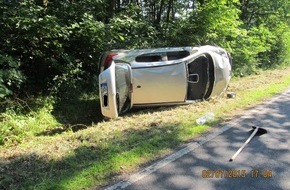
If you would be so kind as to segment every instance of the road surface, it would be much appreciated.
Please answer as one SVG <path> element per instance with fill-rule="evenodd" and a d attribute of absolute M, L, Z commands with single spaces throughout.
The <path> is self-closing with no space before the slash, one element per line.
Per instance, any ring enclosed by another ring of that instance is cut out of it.
<path fill-rule="evenodd" d="M 261 189 L 290 190 L 290 88 L 289 90 L 275 97 L 269 101 L 245 112 L 242 116 L 238 117 L 205 137 L 202 137 L 189 144 L 184 148 L 161 160 L 122 181 L 106 188 L 109 190 L 117 189 L 136 190 L 172 189 L 213 190 L 244 190 Z M 252 125 L 258 126 L 267 130 L 267 133 L 260 136 L 255 136 L 252 140 L 232 163 L 228 161 L 243 144 L 251 134 Z"/>

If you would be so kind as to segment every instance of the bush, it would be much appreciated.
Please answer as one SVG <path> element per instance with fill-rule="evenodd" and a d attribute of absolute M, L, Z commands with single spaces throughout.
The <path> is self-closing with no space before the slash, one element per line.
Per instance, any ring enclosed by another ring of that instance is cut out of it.
<path fill-rule="evenodd" d="M 0 52 L 0 100 L 12 94 L 14 90 L 19 89 L 21 85 L 25 80 L 25 78 L 22 72 L 19 71 L 19 67 L 20 65 L 19 61 L 18 61 L 14 59 L 10 56 L 4 54 Z"/>
<path fill-rule="evenodd" d="M 243 32 L 233 41 L 230 44 L 232 51 L 233 58 L 234 64 L 233 63 L 234 69 L 234 73 L 241 76 L 248 75 L 254 72 L 259 68 L 263 67 L 267 64 L 262 54 L 266 54 L 270 52 L 271 48 L 274 38 L 273 34 L 269 31 L 267 27 L 262 25 L 260 26 L 251 28 L 247 30 L 243 30 Z"/>

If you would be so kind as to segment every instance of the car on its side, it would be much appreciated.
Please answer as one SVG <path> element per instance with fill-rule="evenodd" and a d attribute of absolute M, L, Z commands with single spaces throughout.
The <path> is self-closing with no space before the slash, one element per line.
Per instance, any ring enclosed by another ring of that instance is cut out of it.
<path fill-rule="evenodd" d="M 203 100 L 208 99 L 214 96 L 219 96 L 225 92 L 229 83 L 231 76 L 231 58 L 228 52 L 220 47 L 206 45 L 198 47 L 174 47 L 150 49 L 130 50 L 114 50 L 105 53 L 101 56 L 99 66 L 99 89 L 100 103 L 102 114 L 108 118 L 115 118 L 134 107 L 171 105 L 186 104 L 192 103 L 198 100 Z"/>

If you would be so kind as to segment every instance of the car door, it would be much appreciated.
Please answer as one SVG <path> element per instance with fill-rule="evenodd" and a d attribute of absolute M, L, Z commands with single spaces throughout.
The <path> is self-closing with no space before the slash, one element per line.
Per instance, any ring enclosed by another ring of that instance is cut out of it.
<path fill-rule="evenodd" d="M 187 81 L 186 72 L 186 68 L 184 62 L 179 62 L 179 63 L 163 65 L 143 67 L 139 68 L 132 68 L 133 82 L 133 95 L 132 100 L 134 105 L 158 104 L 180 102 L 185 102 Z"/>
<path fill-rule="evenodd" d="M 100 73 L 99 78 L 99 90 L 101 109 L 102 113 L 105 117 L 112 118 L 118 117 L 118 115 L 123 113 L 131 108 L 131 99 L 132 73 L 130 65 L 123 63 L 114 64 L 114 60 L 109 68 Z"/>

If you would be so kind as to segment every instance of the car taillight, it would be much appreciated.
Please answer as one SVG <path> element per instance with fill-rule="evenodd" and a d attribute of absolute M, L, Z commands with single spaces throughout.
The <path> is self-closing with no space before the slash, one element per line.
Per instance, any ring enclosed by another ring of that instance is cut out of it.
<path fill-rule="evenodd" d="M 108 55 L 107 56 L 104 62 L 104 63 L 103 67 L 104 65 L 104 70 L 108 68 L 108 66 L 109 68 L 111 64 L 114 56 L 119 55 L 117 53 L 113 53 Z"/>

